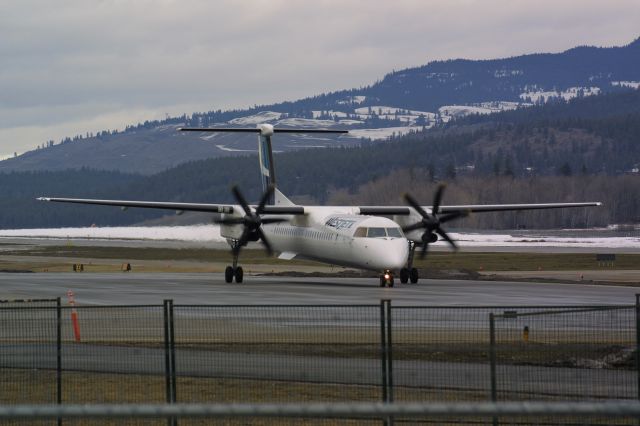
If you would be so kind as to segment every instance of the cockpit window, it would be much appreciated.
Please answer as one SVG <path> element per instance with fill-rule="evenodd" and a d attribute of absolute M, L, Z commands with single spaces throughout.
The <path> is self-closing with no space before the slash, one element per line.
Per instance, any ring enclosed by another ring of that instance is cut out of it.
<path fill-rule="evenodd" d="M 386 232 L 385 228 L 377 227 L 370 227 L 372 228 L 368 228 L 367 237 L 371 238 L 382 237 L 386 237 Z"/>
<path fill-rule="evenodd" d="M 396 238 L 402 238 L 403 236 L 402 232 L 400 228 L 394 227 L 389 228 L 375 227 L 370 228 L 362 227 L 358 227 L 354 233 L 354 237 L 358 237 L 377 238 L 383 237 Z"/>
<path fill-rule="evenodd" d="M 387 233 L 388 237 L 395 238 L 401 238 L 402 236 L 400 229 L 401 228 L 386 228 Z"/>
<path fill-rule="evenodd" d="M 357 228 L 354 234 L 354 237 L 366 237 L 367 235 L 367 228 L 362 227 L 358 227 L 360 228 Z"/>

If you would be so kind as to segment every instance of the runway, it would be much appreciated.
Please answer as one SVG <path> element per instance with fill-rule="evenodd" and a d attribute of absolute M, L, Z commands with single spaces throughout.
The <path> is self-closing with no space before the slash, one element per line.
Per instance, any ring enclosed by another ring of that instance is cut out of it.
<path fill-rule="evenodd" d="M 286 304 L 324 305 L 365 304 L 377 304 L 383 299 L 390 299 L 396 306 L 554 306 L 575 305 L 634 304 L 638 288 L 626 286 L 499 281 L 455 280 L 422 280 L 417 284 L 398 284 L 393 288 L 379 288 L 376 278 L 339 278 L 256 276 L 246 276 L 244 284 L 226 284 L 222 274 L 194 273 L 0 273 L 0 300 L 62 297 L 64 302 L 68 290 L 72 290 L 79 305 L 109 305 L 160 304 L 165 299 L 172 299 L 176 304 L 245 305 Z"/>

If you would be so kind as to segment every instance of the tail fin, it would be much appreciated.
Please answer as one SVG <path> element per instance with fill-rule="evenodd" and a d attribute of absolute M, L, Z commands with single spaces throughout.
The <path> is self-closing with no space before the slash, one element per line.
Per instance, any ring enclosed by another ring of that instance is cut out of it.
<path fill-rule="evenodd" d="M 261 178 L 263 192 L 265 192 L 270 185 L 273 185 L 275 189 L 270 197 L 267 201 L 266 205 L 278 205 L 289 206 L 296 205 L 276 188 L 275 170 L 273 160 L 273 155 L 271 141 L 271 137 L 275 132 L 282 133 L 331 133 L 338 134 L 349 133 L 345 130 L 313 129 L 274 129 L 272 125 L 268 124 L 261 124 L 254 128 L 224 128 L 220 127 L 216 128 L 180 128 L 179 131 L 208 132 L 244 132 L 259 133 L 258 144 L 258 148 Z"/>
<path fill-rule="evenodd" d="M 261 179 L 263 194 L 271 185 L 276 189 L 276 183 L 275 170 L 273 160 L 273 155 L 271 141 L 271 137 L 273 134 L 273 126 L 263 124 L 259 126 L 260 130 L 260 133 L 258 137 L 258 147 L 260 170 Z M 267 205 L 272 205 L 276 204 L 276 192 L 275 190 L 267 201 Z"/>

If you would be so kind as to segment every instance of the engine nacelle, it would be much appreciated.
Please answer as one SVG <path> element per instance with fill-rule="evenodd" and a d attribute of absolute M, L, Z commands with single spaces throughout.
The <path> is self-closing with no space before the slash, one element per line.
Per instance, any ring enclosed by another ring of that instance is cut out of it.
<path fill-rule="evenodd" d="M 434 233 L 428 233 L 430 234 L 424 233 L 421 238 L 424 243 L 430 243 L 428 244 L 434 243 L 438 241 L 438 235 Z"/>

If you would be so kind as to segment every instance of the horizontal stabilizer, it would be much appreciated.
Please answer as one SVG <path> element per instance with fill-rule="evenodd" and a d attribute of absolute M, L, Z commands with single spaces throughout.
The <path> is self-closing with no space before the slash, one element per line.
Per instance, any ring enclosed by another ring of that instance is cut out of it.
<path fill-rule="evenodd" d="M 262 130 L 259 128 L 236 128 L 217 127 L 213 128 L 180 128 L 179 131 L 206 132 L 234 132 L 257 133 L 261 133 Z M 309 133 L 307 134 L 315 133 L 344 134 L 349 132 L 345 130 L 317 129 L 284 129 L 274 128 L 273 131 L 275 133 Z"/>

